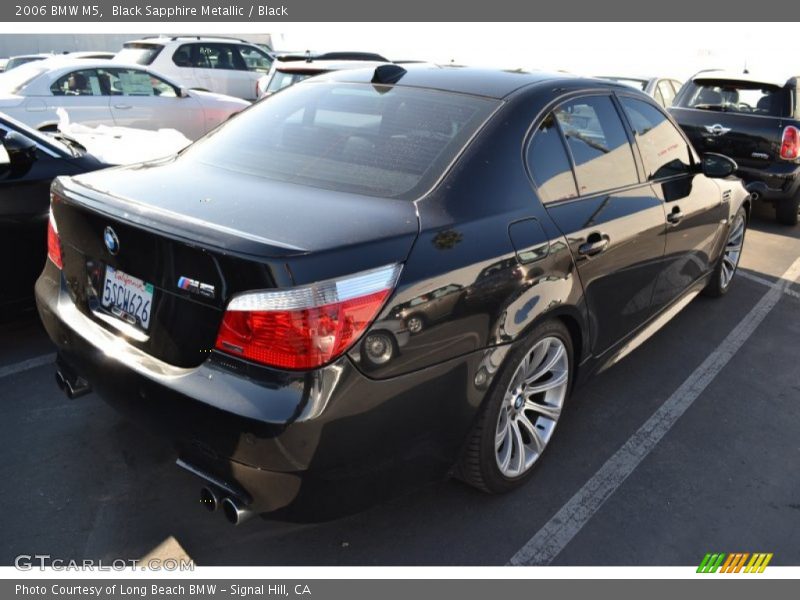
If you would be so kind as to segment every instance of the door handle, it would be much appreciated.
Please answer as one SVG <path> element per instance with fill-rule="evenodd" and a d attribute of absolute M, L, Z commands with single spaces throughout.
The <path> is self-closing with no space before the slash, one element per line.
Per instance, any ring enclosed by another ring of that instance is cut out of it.
<path fill-rule="evenodd" d="M 117 109 L 124 110 L 133 108 L 131 107 L 133 106 L 126 104 L 116 104 L 113 106 Z"/>
<path fill-rule="evenodd" d="M 587 236 L 587 242 L 580 245 L 578 249 L 578 253 L 584 256 L 594 256 L 604 251 L 608 246 L 610 242 L 610 239 L 608 235 L 595 232 Z"/>
<path fill-rule="evenodd" d="M 674 225 L 679 223 L 684 217 L 684 215 L 679 207 L 675 206 L 672 210 L 667 216 L 667 221 Z"/>

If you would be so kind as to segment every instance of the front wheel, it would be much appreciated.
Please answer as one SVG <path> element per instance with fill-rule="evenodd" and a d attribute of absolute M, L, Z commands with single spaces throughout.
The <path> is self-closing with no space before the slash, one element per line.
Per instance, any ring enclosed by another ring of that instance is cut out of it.
<path fill-rule="evenodd" d="M 790 226 L 797 225 L 800 218 L 800 191 L 793 198 L 780 202 L 776 206 L 776 216 L 779 223 Z"/>
<path fill-rule="evenodd" d="M 736 272 L 741 255 L 746 231 L 747 219 L 745 208 L 740 208 L 733 219 L 724 248 L 712 275 L 712 277 L 704 291 L 705 296 L 720 297 L 728 292 Z"/>
<path fill-rule="evenodd" d="M 551 439 L 561 415 L 571 387 L 573 363 L 572 344 L 570 334 L 560 321 L 548 321 L 536 327 L 508 357 L 501 375 L 497 380 L 469 439 L 457 471 L 457 476 L 464 481 L 488 493 L 503 493 L 521 486 L 529 477 Z"/>

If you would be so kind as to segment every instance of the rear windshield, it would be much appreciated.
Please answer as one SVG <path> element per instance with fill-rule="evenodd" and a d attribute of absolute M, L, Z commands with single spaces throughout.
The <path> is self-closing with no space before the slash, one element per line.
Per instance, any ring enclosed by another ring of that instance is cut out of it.
<path fill-rule="evenodd" d="M 768 116 L 783 116 L 787 114 L 788 104 L 784 88 L 763 83 L 743 82 L 724 80 L 703 79 L 688 82 L 674 105 L 679 107 L 722 112 L 730 112 Z"/>
<path fill-rule="evenodd" d="M 152 44 L 131 42 L 123 45 L 123 49 L 117 53 L 115 60 L 129 64 L 150 65 L 164 47 L 159 44 Z"/>
<path fill-rule="evenodd" d="M 42 60 L 47 57 L 27 56 L 22 57 L 16 57 L 9 59 L 5 67 L 5 71 L 9 71 L 14 69 L 25 64 Z"/>
<path fill-rule="evenodd" d="M 305 72 L 301 73 L 297 72 L 292 72 L 276 71 L 268 82 L 267 93 L 273 93 L 302 81 L 317 73 L 313 73 Z"/>
<path fill-rule="evenodd" d="M 367 195 L 414 198 L 435 182 L 462 148 L 499 104 L 497 100 L 415 88 L 308 81 L 289 88 L 262 101 L 188 149 L 185 155 L 208 165 L 281 181 Z"/>

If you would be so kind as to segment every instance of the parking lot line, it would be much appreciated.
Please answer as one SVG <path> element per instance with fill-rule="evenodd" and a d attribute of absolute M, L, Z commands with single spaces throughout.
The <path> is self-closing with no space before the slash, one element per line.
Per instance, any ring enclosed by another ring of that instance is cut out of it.
<path fill-rule="evenodd" d="M 55 353 L 41 356 L 7 366 L 0 366 L 0 379 L 12 375 L 29 370 L 30 369 L 53 363 L 55 360 Z"/>
<path fill-rule="evenodd" d="M 770 287 L 776 286 L 776 282 L 745 271 L 741 271 L 736 273 L 751 281 Z M 800 299 L 800 293 L 794 290 L 790 289 L 787 284 L 784 288 L 784 293 L 792 297 Z"/>
<path fill-rule="evenodd" d="M 747 340 L 784 295 L 789 285 L 800 277 L 800 258 L 797 258 L 776 283 L 770 283 L 770 289 L 735 327 L 722 342 L 703 362 L 633 435 L 558 511 L 509 561 L 509 565 L 549 565 L 653 449 L 683 414 L 703 392 Z"/>

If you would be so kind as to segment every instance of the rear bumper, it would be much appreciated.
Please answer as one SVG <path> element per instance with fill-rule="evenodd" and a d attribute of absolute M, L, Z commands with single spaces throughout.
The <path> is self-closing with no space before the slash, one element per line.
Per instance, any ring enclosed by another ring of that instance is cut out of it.
<path fill-rule="evenodd" d="M 759 200 L 775 203 L 793 199 L 800 191 L 800 170 L 761 171 L 753 169 L 740 168 L 737 174 L 743 181 L 748 192 L 755 194 Z"/>
<path fill-rule="evenodd" d="M 398 489 L 442 478 L 455 462 L 491 379 L 478 378 L 482 386 L 474 386 L 475 374 L 487 364 L 487 352 L 478 352 L 403 376 L 379 381 L 364 376 L 345 357 L 323 369 L 303 374 L 271 371 L 214 354 L 196 369 L 175 368 L 146 355 L 80 312 L 72 301 L 55 266 L 49 262 L 36 285 L 37 306 L 47 332 L 58 348 L 59 358 L 84 379 L 106 401 L 141 426 L 166 435 L 175 445 L 181 460 L 209 478 L 224 481 L 258 512 L 310 507 L 319 515 L 359 509 Z"/>

